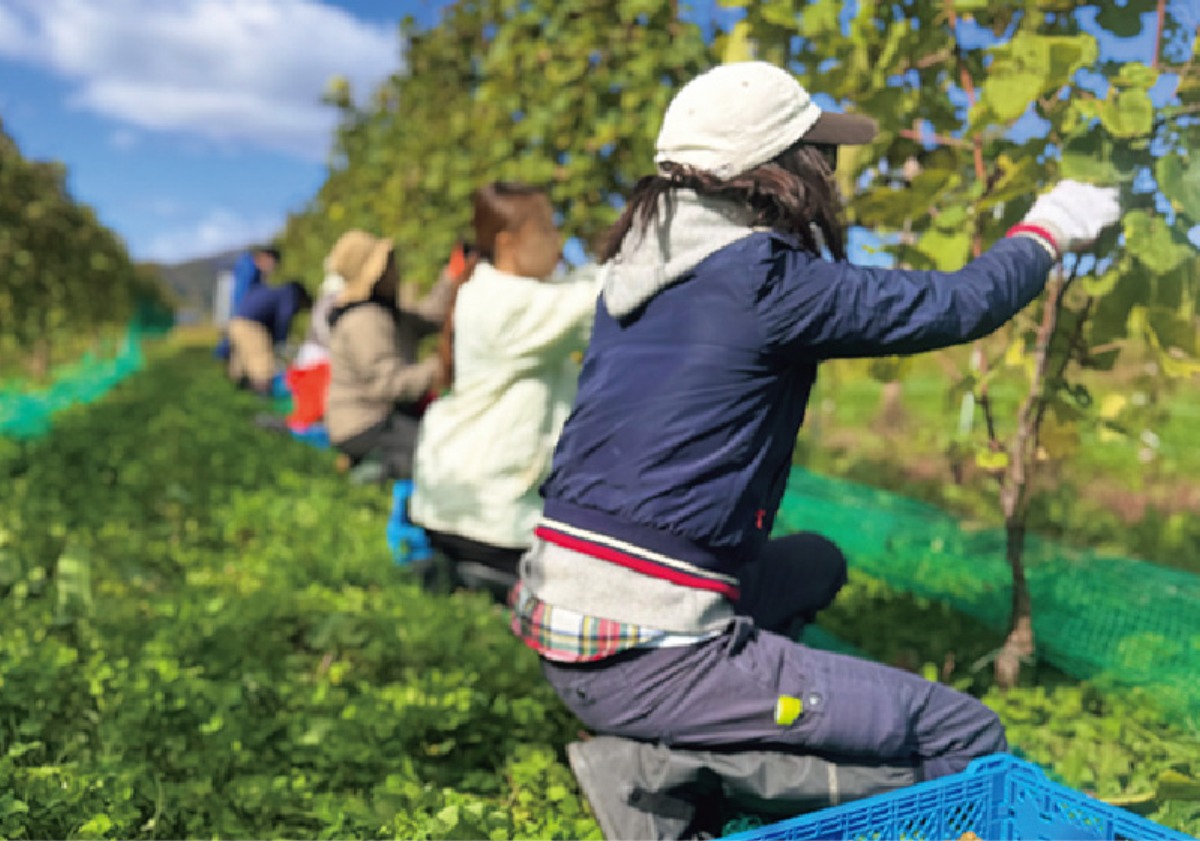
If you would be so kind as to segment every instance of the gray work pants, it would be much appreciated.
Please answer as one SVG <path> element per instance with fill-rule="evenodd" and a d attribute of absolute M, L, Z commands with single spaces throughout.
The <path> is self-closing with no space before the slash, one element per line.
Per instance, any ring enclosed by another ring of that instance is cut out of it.
<path fill-rule="evenodd" d="M 921 778 L 931 779 L 963 770 L 973 758 L 1007 750 L 1003 728 L 995 714 L 973 697 L 899 669 L 852 657 L 808 648 L 786 636 L 830 602 L 845 580 L 845 561 L 837 547 L 817 535 L 801 534 L 770 541 L 758 563 L 742 578 L 739 615 L 724 634 L 691 646 L 631 650 L 594 663 L 564 664 L 543 660 L 543 672 L 566 704 L 585 725 L 599 733 L 690 749 L 734 749 L 790 751 L 855 763 L 912 763 Z M 802 700 L 803 712 L 791 725 L 776 724 L 777 699 L 786 695 Z"/>

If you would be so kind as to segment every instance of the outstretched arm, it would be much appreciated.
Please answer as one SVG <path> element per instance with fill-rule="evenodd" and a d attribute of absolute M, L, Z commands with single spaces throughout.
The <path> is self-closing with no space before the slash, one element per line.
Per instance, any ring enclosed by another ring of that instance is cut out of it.
<path fill-rule="evenodd" d="M 967 342 L 987 335 L 1009 320 L 1041 292 L 1054 261 L 1047 249 L 1030 237 L 1014 237 L 1001 242 L 957 272 L 915 271 L 858 267 L 847 263 L 832 263 L 792 249 L 777 251 L 759 307 L 767 345 L 786 355 L 810 359 L 844 358 L 917 353 Z"/>
<path fill-rule="evenodd" d="M 1116 190 L 1063 180 L 1037 199 L 1022 223 L 1011 229 L 1007 238 L 957 272 L 910 271 L 860 268 L 846 263 L 829 263 L 794 249 L 780 249 L 770 258 L 772 263 L 759 301 L 767 344 L 785 354 L 811 359 L 917 353 L 971 341 L 997 330 L 1041 292 L 1051 267 L 1061 254 L 1092 241 L 1121 215 Z"/>

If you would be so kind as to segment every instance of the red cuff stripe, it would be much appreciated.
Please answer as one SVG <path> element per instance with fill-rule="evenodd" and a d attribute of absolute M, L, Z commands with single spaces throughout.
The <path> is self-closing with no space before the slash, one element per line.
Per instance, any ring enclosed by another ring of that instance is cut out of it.
<path fill-rule="evenodd" d="M 1026 223 L 1022 223 L 1012 227 L 1007 233 L 1007 237 L 1025 233 L 1034 235 L 1044 240 L 1052 246 L 1056 253 L 1061 254 L 1061 249 L 1055 238 L 1046 228 L 1036 225 Z"/>

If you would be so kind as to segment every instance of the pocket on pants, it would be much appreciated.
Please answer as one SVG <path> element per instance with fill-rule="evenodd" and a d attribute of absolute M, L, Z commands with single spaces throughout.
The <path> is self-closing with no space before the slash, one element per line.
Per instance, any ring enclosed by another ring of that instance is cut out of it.
<path fill-rule="evenodd" d="M 759 629 L 741 648 L 730 651 L 730 660 L 737 669 L 751 680 L 775 704 L 781 696 L 798 699 L 802 705 L 800 714 L 791 724 L 779 725 L 783 730 L 803 732 L 818 726 L 827 713 L 827 680 L 820 663 L 813 659 L 811 650 L 780 635 Z"/>

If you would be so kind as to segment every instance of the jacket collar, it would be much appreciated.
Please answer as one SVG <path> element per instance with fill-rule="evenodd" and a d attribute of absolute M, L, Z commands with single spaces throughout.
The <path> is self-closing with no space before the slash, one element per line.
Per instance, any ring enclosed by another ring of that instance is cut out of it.
<path fill-rule="evenodd" d="M 665 288 L 674 284 L 708 256 L 759 230 L 768 230 L 752 226 L 752 212 L 741 204 L 699 195 L 691 190 L 679 189 L 660 199 L 657 216 L 648 226 L 631 228 L 618 255 L 600 268 L 604 306 L 612 316 L 619 319 L 632 314 Z"/>

